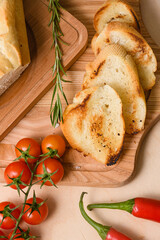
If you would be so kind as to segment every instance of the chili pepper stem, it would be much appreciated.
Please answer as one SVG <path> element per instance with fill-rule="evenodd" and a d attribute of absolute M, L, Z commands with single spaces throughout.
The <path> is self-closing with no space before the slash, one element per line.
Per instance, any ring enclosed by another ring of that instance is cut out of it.
<path fill-rule="evenodd" d="M 109 203 L 93 204 L 89 204 L 87 207 L 87 209 L 91 211 L 92 209 L 97 208 L 101 208 L 116 209 L 127 211 L 127 212 L 132 213 L 133 208 L 135 203 L 135 200 L 133 199 L 128 200 L 123 202 L 113 203 Z"/>
<path fill-rule="evenodd" d="M 102 239 L 103 240 L 105 240 L 108 233 L 111 227 L 107 226 L 104 226 L 96 222 L 88 216 L 89 215 L 85 212 L 83 202 L 83 198 L 85 194 L 87 194 L 86 192 L 82 192 L 80 199 L 79 204 L 80 211 L 85 220 L 97 231 Z"/>

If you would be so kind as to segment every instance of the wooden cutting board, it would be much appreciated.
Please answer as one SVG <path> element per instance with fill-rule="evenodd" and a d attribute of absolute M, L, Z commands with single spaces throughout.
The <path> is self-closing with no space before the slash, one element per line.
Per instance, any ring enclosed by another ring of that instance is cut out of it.
<path fill-rule="evenodd" d="M 149 130 L 160 118 L 160 85 L 159 81 L 160 77 L 159 65 L 160 61 L 160 49 L 153 42 L 141 20 L 141 26 L 142 34 L 153 49 L 156 55 L 158 62 L 158 70 L 156 74 L 157 78 L 156 86 L 152 90 L 150 97 L 147 103 L 147 117 L 144 131 L 134 136 L 126 135 L 123 153 L 119 162 L 115 165 L 111 167 L 108 167 L 101 164 L 88 157 L 85 157 L 80 153 L 70 148 L 68 148 L 63 158 L 65 171 L 65 176 L 61 184 L 64 185 L 85 186 L 116 187 L 122 185 L 130 179 L 134 171 L 135 165 L 139 150 L 143 141 Z M 49 116 L 49 111 L 50 101 L 52 94 L 52 88 L 34 107 L 16 127 L 5 137 L 0 146 L 0 181 L 3 181 L 3 171 L 7 164 L 15 157 L 14 150 L 14 146 L 19 139 L 23 137 L 32 137 L 36 139 L 40 142 L 47 135 L 54 133 L 62 134 L 60 128 L 53 129 L 50 123 Z M 76 4 L 74 0 L 70 0 L 66 1 L 63 1 L 63 6 L 71 13 L 83 23 L 85 24 L 89 33 L 89 44 L 87 49 L 83 55 L 77 60 L 67 73 L 67 79 L 72 81 L 72 83 L 66 83 L 63 85 L 69 102 L 71 103 L 75 93 L 81 89 L 81 85 L 83 78 L 86 63 L 93 60 L 94 56 L 90 45 L 91 39 L 95 32 L 93 28 L 93 17 L 97 9 L 103 2 L 103 0 L 96 1 L 94 0 L 81 0 L 79 4 Z M 128 2 L 132 5 L 139 16 L 139 0 L 129 0 Z"/>
<path fill-rule="evenodd" d="M 51 16 L 49 15 L 47 5 L 46 6 L 47 1 L 43 0 L 43 2 L 38 0 L 24 0 L 24 4 L 25 14 L 27 24 L 28 36 L 30 48 L 31 59 L 31 63 L 27 69 L 22 75 L 0 98 L 0 140 L 2 140 L 7 134 L 24 116 L 53 85 L 52 79 L 53 79 L 51 68 L 53 66 L 55 57 L 54 56 L 54 49 L 51 50 L 51 46 L 53 42 L 52 35 L 52 28 L 47 27 Z M 62 50 L 64 55 L 63 60 L 64 69 L 67 70 L 76 60 L 82 53 L 85 49 L 87 44 L 88 36 L 87 30 L 84 25 L 69 13 L 63 10 L 62 15 L 61 28 L 64 34 L 63 40 L 69 45 L 62 44 Z"/>

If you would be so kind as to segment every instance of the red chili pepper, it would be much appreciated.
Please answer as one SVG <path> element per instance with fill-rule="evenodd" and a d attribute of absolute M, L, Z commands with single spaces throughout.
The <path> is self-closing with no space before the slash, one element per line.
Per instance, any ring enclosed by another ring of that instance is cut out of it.
<path fill-rule="evenodd" d="M 137 217 L 146 219 L 158 222 L 160 222 L 160 201 L 151 199 L 143 198 L 137 198 L 126 201 L 117 203 L 109 203 L 95 204 L 91 204 L 87 206 L 88 210 L 92 210 L 94 208 L 101 208 L 118 209 L 123 210 L 128 212 Z"/>
<path fill-rule="evenodd" d="M 111 227 L 109 226 L 105 226 L 100 224 L 96 222 L 88 216 L 84 209 L 83 202 L 83 198 L 85 193 L 84 191 L 81 195 L 79 203 L 79 207 L 82 215 L 87 222 L 96 229 L 102 239 L 103 240 L 132 240 L 123 234 L 117 231 Z"/>
<path fill-rule="evenodd" d="M 104 239 L 107 240 L 132 240 L 129 238 L 123 234 L 119 232 L 112 228 L 111 227 L 108 233 L 106 238 Z"/>

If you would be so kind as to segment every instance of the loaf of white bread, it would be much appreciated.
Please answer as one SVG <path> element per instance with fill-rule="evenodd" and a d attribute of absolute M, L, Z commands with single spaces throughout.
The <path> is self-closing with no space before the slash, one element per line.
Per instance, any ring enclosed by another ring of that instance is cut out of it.
<path fill-rule="evenodd" d="M 23 4 L 22 0 L 1 0 L 0 3 L 0 95 L 2 95 L 10 85 L 16 81 L 20 75 L 26 68 L 30 62 L 30 55 L 29 51 L 27 35 L 24 15 Z"/>

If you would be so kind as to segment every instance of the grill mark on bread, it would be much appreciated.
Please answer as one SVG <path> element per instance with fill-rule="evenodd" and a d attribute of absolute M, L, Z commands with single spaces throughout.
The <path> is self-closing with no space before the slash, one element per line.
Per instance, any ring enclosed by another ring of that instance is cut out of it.
<path fill-rule="evenodd" d="M 144 41 L 142 40 L 144 39 L 142 39 L 133 33 L 129 32 L 128 33 L 131 37 L 137 44 L 137 45 L 134 49 L 134 50 L 128 52 L 132 55 L 134 55 L 138 53 L 140 54 L 138 58 L 140 60 L 138 61 L 143 60 L 144 62 L 148 62 L 149 60 L 149 51 Z M 146 54 L 146 59 L 144 59 L 144 58 Z"/>
<path fill-rule="evenodd" d="M 80 106 L 82 109 L 86 107 L 86 104 L 89 99 L 90 99 L 91 95 L 92 94 L 88 94 L 86 97 L 86 99 L 85 97 L 83 101 L 80 105 Z"/>
<path fill-rule="evenodd" d="M 105 119 L 101 116 L 96 117 L 98 116 L 94 116 L 92 120 L 90 120 L 94 122 L 92 123 L 90 129 L 91 135 L 96 135 L 97 139 L 98 138 L 100 137 L 101 139 L 103 135 L 102 133 L 103 119 Z"/>
<path fill-rule="evenodd" d="M 100 48 L 98 48 L 96 54 L 97 56 L 100 52 Z"/>
<path fill-rule="evenodd" d="M 98 18 L 98 19 L 97 19 L 97 15 L 98 15 L 100 14 L 98 13 L 103 14 L 103 10 L 104 11 L 108 8 L 110 4 L 105 4 L 107 5 L 103 6 L 96 12 L 95 17 L 96 20 L 98 20 L 100 17 L 99 15 Z"/>
<path fill-rule="evenodd" d="M 132 135 L 135 135 L 139 133 L 138 129 L 137 131 L 133 132 Z"/>
<path fill-rule="evenodd" d="M 135 135 L 139 133 L 139 131 L 137 127 L 138 127 L 137 124 L 137 120 L 132 120 L 133 124 L 132 125 L 130 124 L 131 127 L 129 128 L 132 130 L 130 134 L 133 135 Z M 143 120 L 139 120 L 140 122 Z M 133 126 L 134 126 L 134 127 L 133 128 Z"/>
<path fill-rule="evenodd" d="M 143 54 L 147 54 L 148 51 L 146 51 L 147 49 L 146 50 L 146 45 L 143 40 L 144 39 L 142 39 L 133 33 L 129 32 L 128 33 L 137 44 L 137 46 L 133 51 L 129 51 L 133 54 L 133 53 L 136 54 L 137 52 L 141 52 Z"/>
<path fill-rule="evenodd" d="M 115 20 L 120 19 L 122 19 L 127 15 L 123 14 L 124 15 L 120 14 L 115 17 L 113 17 L 106 23 L 109 23 Z"/>
<path fill-rule="evenodd" d="M 123 18 L 127 15 L 123 14 L 125 15 L 120 14 L 114 18 Z"/>
<path fill-rule="evenodd" d="M 86 103 L 89 99 L 91 96 L 91 94 L 88 94 L 84 99 L 82 103 L 78 104 L 74 109 L 71 110 L 75 110 L 81 108 L 79 109 L 84 110 L 85 106 L 86 108 Z M 78 97 L 80 93 L 78 93 L 77 96 Z"/>
<path fill-rule="evenodd" d="M 97 68 L 97 70 L 94 70 L 94 72 L 91 77 L 92 80 L 95 76 L 97 76 L 101 68 L 104 64 L 106 61 L 107 60 L 103 60 L 99 65 Z"/>
<path fill-rule="evenodd" d="M 81 129 L 82 131 L 82 121 L 84 118 L 86 114 L 87 108 L 87 101 L 90 99 L 91 95 L 92 94 L 88 94 L 84 99 L 82 103 L 77 105 L 71 112 L 78 111 L 80 111 L 79 118 L 77 122 L 77 124 L 80 130 Z M 78 96 L 81 94 L 79 93 L 76 95 Z"/>
<path fill-rule="evenodd" d="M 96 13 L 94 19 L 94 26 L 96 30 L 97 28 L 98 22 L 101 17 L 101 14 L 102 16 L 104 11 L 105 13 L 105 11 L 110 5 L 110 3 L 106 4 L 106 5 L 101 7 Z"/>
<path fill-rule="evenodd" d="M 139 96 L 142 96 L 142 91 L 140 87 L 138 85 L 137 89 L 137 93 L 138 91 Z"/>
<path fill-rule="evenodd" d="M 137 25 L 137 26 L 140 31 L 140 25 L 138 20 L 133 10 L 132 12 L 132 9 L 130 9 L 131 13 L 132 13 Z"/>
<path fill-rule="evenodd" d="M 129 32 L 128 33 L 132 38 L 134 40 L 137 42 L 139 43 L 137 44 L 142 44 L 140 45 L 144 44 L 144 43 L 143 39 L 142 39 L 133 33 Z"/>
<path fill-rule="evenodd" d="M 123 149 L 123 146 L 122 146 L 119 152 L 118 153 L 118 154 L 113 155 L 115 156 L 111 156 L 107 164 L 105 165 L 110 166 L 111 166 L 115 164 L 116 164 L 119 159 Z"/>

